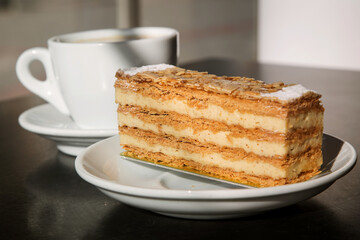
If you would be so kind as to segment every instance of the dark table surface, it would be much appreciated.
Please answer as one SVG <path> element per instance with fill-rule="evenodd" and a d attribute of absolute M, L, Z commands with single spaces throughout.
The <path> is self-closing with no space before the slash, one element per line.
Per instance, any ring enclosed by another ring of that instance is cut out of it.
<path fill-rule="evenodd" d="M 54 142 L 22 129 L 18 123 L 18 117 L 23 111 L 45 102 L 32 94 L 31 96 L 0 102 L 0 239 L 249 239 L 273 239 L 277 237 L 291 239 L 360 239 L 360 168 L 358 163 L 349 174 L 337 181 L 328 189 L 315 197 L 291 206 L 253 216 L 228 220 L 216 220 L 206 221 L 171 218 L 128 206 L 105 196 L 93 186 L 82 180 L 74 170 L 74 157 L 68 156 L 58 151 Z M 266 65 L 237 63 L 233 61 L 221 59 L 208 59 L 183 65 L 193 70 L 205 70 L 217 74 L 250 76 L 270 82 L 279 81 L 290 83 L 300 83 L 323 94 L 323 101 L 325 108 L 325 132 L 343 139 L 351 143 L 359 154 L 360 144 L 360 94 L 360 72 Z"/>

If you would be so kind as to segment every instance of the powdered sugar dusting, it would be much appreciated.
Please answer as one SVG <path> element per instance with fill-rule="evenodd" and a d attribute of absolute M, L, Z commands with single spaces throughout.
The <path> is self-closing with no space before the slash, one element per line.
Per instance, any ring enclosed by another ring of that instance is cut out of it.
<path fill-rule="evenodd" d="M 306 88 L 299 84 L 296 85 L 285 87 L 278 91 L 270 93 L 261 93 L 261 96 L 266 97 L 274 97 L 280 99 L 278 100 L 286 101 L 290 101 L 298 98 L 302 96 L 306 93 L 312 91 L 313 93 L 313 91 Z"/>
<path fill-rule="evenodd" d="M 157 64 L 155 65 L 150 65 L 139 67 L 135 67 L 127 69 L 124 69 L 124 74 L 132 76 L 137 74 L 138 73 L 144 72 L 148 71 L 153 72 L 164 70 L 168 68 L 170 68 L 175 67 L 175 66 L 167 64 Z"/>

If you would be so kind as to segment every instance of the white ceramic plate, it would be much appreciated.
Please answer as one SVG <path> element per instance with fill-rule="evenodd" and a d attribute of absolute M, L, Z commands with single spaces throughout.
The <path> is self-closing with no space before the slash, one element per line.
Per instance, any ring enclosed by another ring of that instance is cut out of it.
<path fill-rule="evenodd" d="M 165 215 L 183 218 L 202 219 L 212 219 L 229 218 L 250 215 L 290 205 L 309 198 L 323 191 L 338 179 L 348 173 L 356 163 L 356 152 L 350 144 L 337 138 L 324 134 L 323 145 L 324 162 L 323 169 L 325 173 L 305 182 L 275 187 L 248 189 L 204 179 L 178 172 L 168 171 L 156 167 L 125 160 L 119 155 L 122 150 L 119 144 L 119 137 L 115 136 L 99 142 L 89 147 L 76 158 L 75 165 L 77 173 L 86 181 L 96 186 L 105 194 L 126 204 Z"/>
<path fill-rule="evenodd" d="M 102 129 L 98 130 L 88 129 L 82 129 L 68 116 L 61 113 L 50 104 L 43 104 L 30 109 L 22 113 L 19 117 L 19 124 L 25 129 L 29 131 L 40 135 L 56 142 L 58 149 L 63 152 L 70 155 L 76 156 L 87 147 L 96 142 L 117 134 L 117 129 Z"/>

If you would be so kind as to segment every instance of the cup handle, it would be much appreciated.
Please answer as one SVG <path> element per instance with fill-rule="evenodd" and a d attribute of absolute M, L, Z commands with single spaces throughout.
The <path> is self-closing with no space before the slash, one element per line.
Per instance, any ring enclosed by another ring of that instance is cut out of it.
<path fill-rule="evenodd" d="M 48 49 L 38 47 L 29 49 L 22 53 L 18 59 L 16 65 L 16 72 L 18 77 L 20 81 L 27 89 L 36 94 L 51 104 L 55 107 L 62 113 L 68 115 L 70 114 L 65 102 L 62 96 L 54 75 L 53 69 L 51 61 L 50 54 Z M 30 69 L 30 63 L 35 60 L 39 60 L 43 65 L 45 70 L 46 76 L 46 80 L 42 81 L 36 78 L 31 74 Z"/>

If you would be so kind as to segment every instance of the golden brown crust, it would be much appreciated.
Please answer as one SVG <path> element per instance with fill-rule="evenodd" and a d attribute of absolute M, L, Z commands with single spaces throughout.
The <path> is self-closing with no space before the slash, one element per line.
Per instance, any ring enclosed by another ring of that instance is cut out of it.
<path fill-rule="evenodd" d="M 292 179 L 282 178 L 278 179 L 274 179 L 269 177 L 250 175 L 243 172 L 236 172 L 231 169 L 227 168 L 222 168 L 215 166 L 206 165 L 202 165 L 193 161 L 180 158 L 173 157 L 160 153 L 149 152 L 139 148 L 125 145 L 124 148 L 128 152 L 123 153 L 123 155 L 147 161 L 188 171 L 210 176 L 230 181 L 244 184 L 256 187 L 268 187 L 281 185 L 295 183 L 305 181 L 318 174 L 320 172 L 316 170 L 303 172 L 297 177 Z"/>
<path fill-rule="evenodd" d="M 242 98 L 230 95 L 204 91 L 196 89 L 189 89 L 183 86 L 174 88 L 174 87 L 166 85 L 161 85 L 151 82 L 138 82 L 134 80 L 123 79 L 116 82 L 115 86 L 120 89 L 135 92 L 145 97 L 149 97 L 155 100 L 164 101 L 175 99 L 186 103 L 190 107 L 198 109 L 202 109 L 206 108 L 210 105 L 215 105 L 220 107 L 229 112 L 239 111 L 241 113 L 251 113 L 259 115 L 279 117 L 280 118 L 284 118 L 311 111 L 323 112 L 323 108 L 318 98 L 310 94 L 305 95 L 299 99 L 289 103 L 278 102 L 271 99 L 264 99 L 258 98 L 254 99 L 250 98 Z"/>
<path fill-rule="evenodd" d="M 116 73 L 116 77 L 124 79 L 125 78 L 139 82 L 154 82 L 160 85 L 166 85 L 174 87 L 184 86 L 188 88 L 197 89 L 214 92 L 229 94 L 234 95 L 238 95 L 246 93 L 252 95 L 258 95 L 262 92 L 265 93 L 274 92 L 280 90 L 284 85 L 283 83 L 269 84 L 265 84 L 264 82 L 256 80 L 252 78 L 242 77 L 236 77 L 218 76 L 205 72 L 201 72 L 183 69 L 178 67 L 174 67 L 163 70 L 154 72 L 145 71 L 132 76 L 124 74 L 121 70 Z"/>
<path fill-rule="evenodd" d="M 222 131 L 231 133 L 227 135 L 229 138 L 238 137 L 245 137 L 252 140 L 261 141 L 267 141 L 291 144 L 295 142 L 300 142 L 310 137 L 315 137 L 322 133 L 322 127 L 320 126 L 308 128 L 300 128 L 292 129 L 292 131 L 285 133 L 278 133 L 258 128 L 250 129 L 242 127 L 239 125 L 229 125 L 225 123 L 208 119 L 193 119 L 186 115 L 180 114 L 173 111 L 159 111 L 152 109 L 144 108 L 137 106 L 119 104 L 118 108 L 118 112 L 127 115 L 129 114 L 136 118 L 142 120 L 143 122 L 156 125 L 159 131 L 162 132 L 162 125 L 166 125 L 174 127 L 177 130 L 182 130 L 190 126 L 196 131 L 202 131 L 207 130 L 216 133 Z"/>
<path fill-rule="evenodd" d="M 290 85 L 285 85 L 284 83 L 280 82 L 269 84 L 259 80 L 255 80 L 254 78 L 242 77 L 217 76 L 213 74 L 209 74 L 208 72 L 200 72 L 192 70 L 188 70 L 178 67 L 166 68 L 168 69 L 152 72 L 147 71 L 138 73 L 135 75 L 128 75 L 120 70 L 115 74 L 118 79 L 125 79 L 138 82 L 152 82 L 161 85 L 165 85 L 175 87 L 181 87 L 183 86 L 187 88 L 202 90 L 209 92 L 224 94 L 235 96 L 254 97 L 259 97 L 260 93 L 269 93 L 278 91 Z M 319 94 L 313 93 L 314 96 Z M 116 84 L 120 82 L 117 80 Z"/>
<path fill-rule="evenodd" d="M 195 92 L 211 93 L 212 97 L 214 95 L 226 96 L 241 99 L 262 100 L 267 100 L 266 105 L 271 108 L 270 102 L 275 103 L 280 103 L 281 106 L 291 109 L 291 102 L 284 102 L 278 99 L 263 97 L 261 94 L 276 92 L 283 89 L 285 87 L 292 86 L 279 82 L 269 84 L 252 78 L 242 77 L 217 76 L 206 72 L 201 72 L 183 69 L 178 67 L 172 67 L 164 70 L 152 72 L 147 71 L 138 73 L 135 75 L 128 75 L 120 70 L 116 73 L 117 80 L 114 87 L 128 89 L 134 91 L 139 91 L 140 88 L 146 89 L 150 86 L 155 86 L 166 91 L 170 88 L 173 91 L 182 91 L 188 94 L 190 89 L 192 94 Z M 315 104 L 321 95 L 311 91 L 309 91 L 302 97 L 296 101 L 308 102 L 310 99 Z M 301 106 L 297 102 L 294 106 Z M 198 98 L 200 102 L 202 98 Z M 305 101 L 300 99 L 306 99 Z"/>
<path fill-rule="evenodd" d="M 119 128 L 119 134 L 129 135 L 129 136 L 143 140 L 150 145 L 160 144 L 160 145 L 177 149 L 181 149 L 193 153 L 211 154 L 215 153 L 220 154 L 225 159 L 229 161 L 245 160 L 248 161 L 258 161 L 265 162 L 280 168 L 287 168 L 295 162 L 300 161 L 304 158 L 307 158 L 311 156 L 321 156 L 321 145 L 312 147 L 301 152 L 295 155 L 287 155 L 283 156 L 277 155 L 271 157 L 265 156 L 261 156 L 251 152 L 247 152 L 241 148 L 232 148 L 224 146 L 220 146 L 210 143 L 203 143 L 193 139 L 185 138 L 176 138 L 170 135 L 160 135 L 153 133 L 154 132 L 123 126 Z"/>

